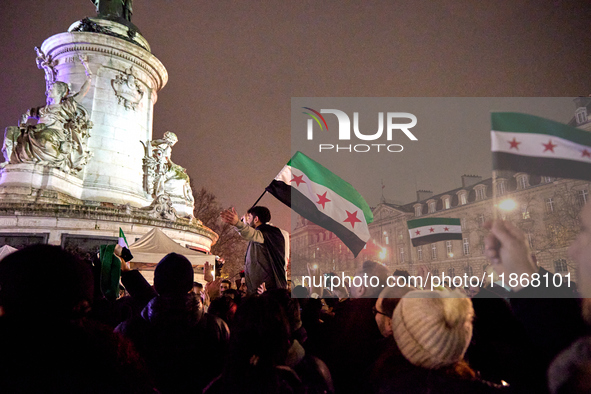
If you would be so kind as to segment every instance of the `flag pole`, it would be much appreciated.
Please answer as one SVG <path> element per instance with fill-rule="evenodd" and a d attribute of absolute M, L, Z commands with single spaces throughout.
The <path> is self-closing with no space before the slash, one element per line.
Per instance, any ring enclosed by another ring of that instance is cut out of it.
<path fill-rule="evenodd" d="M 255 206 L 256 206 L 256 205 L 261 199 L 265 194 L 268 191 L 266 190 L 265 190 L 256 201 L 252 206 L 251 208 Z"/>

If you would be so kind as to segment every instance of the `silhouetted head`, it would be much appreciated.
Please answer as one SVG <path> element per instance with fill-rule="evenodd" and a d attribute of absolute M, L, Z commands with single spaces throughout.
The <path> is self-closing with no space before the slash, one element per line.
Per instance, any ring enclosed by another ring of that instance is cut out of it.
<path fill-rule="evenodd" d="M 93 296 L 94 286 L 92 274 L 90 267 L 58 246 L 44 245 L 32 245 L 9 255 L 0 262 L 0 301 L 5 317 L 68 319 L 81 316 L 89 311 Z"/>
<path fill-rule="evenodd" d="M 267 368 L 284 364 L 289 344 L 289 326 L 284 312 L 279 303 L 270 297 L 252 297 L 247 300 L 238 309 L 234 317 L 234 323 L 231 328 L 231 350 L 233 361 L 242 367 L 251 366 Z"/>

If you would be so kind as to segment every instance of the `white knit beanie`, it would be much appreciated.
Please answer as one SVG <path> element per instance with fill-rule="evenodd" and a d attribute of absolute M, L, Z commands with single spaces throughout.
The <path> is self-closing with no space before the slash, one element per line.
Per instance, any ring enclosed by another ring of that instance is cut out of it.
<path fill-rule="evenodd" d="M 454 364 L 462 360 L 472 337 L 472 321 L 474 313 L 471 300 L 467 298 L 460 291 L 422 291 L 416 290 L 408 293 L 403 297 L 395 309 L 392 318 L 392 323 L 394 339 L 405 358 L 413 364 L 424 368 L 435 369 Z"/>

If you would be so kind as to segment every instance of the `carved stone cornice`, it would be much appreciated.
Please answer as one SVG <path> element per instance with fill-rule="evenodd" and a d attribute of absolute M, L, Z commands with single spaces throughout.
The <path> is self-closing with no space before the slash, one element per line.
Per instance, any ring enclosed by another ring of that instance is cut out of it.
<path fill-rule="evenodd" d="M 162 228 L 166 228 L 199 234 L 212 240 L 212 245 L 216 243 L 219 237 L 217 233 L 205 226 L 199 220 L 191 220 L 183 218 L 177 218 L 173 221 L 153 216 L 148 212 L 140 208 L 135 208 L 128 205 L 117 205 L 105 203 L 95 203 L 95 205 L 83 204 L 53 204 L 47 203 L 43 204 L 8 202 L 0 202 L 0 217 L 15 216 L 42 217 L 51 217 L 75 219 L 98 220 L 139 224 Z"/>
<path fill-rule="evenodd" d="M 155 92 L 163 88 L 166 84 L 168 80 L 168 72 L 162 63 L 154 55 L 138 46 L 131 44 L 125 40 L 110 36 L 101 34 L 85 32 L 69 32 L 57 34 L 45 40 L 41 48 L 46 55 L 50 56 L 54 59 L 58 60 L 59 64 L 65 62 L 63 58 L 69 55 L 77 55 L 82 52 L 91 54 L 93 52 L 107 56 L 119 58 L 129 63 L 133 64 L 134 68 L 137 68 L 145 72 L 153 81 L 153 88 Z"/>

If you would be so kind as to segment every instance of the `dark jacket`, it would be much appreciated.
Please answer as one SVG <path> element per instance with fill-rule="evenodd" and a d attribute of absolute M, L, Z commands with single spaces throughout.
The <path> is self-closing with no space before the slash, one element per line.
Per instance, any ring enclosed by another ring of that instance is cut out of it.
<path fill-rule="evenodd" d="M 462 376 L 451 371 L 437 370 L 431 370 L 415 366 L 408 362 L 398 349 L 395 343 L 391 341 L 370 372 L 367 392 L 376 393 L 417 394 L 487 394 L 511 392 L 509 388 L 502 387 L 471 376 Z"/>
<path fill-rule="evenodd" d="M 350 300 L 344 303 L 332 322 L 324 327 L 326 335 L 322 335 L 323 340 L 316 353 L 309 345 L 310 352 L 326 362 L 333 378 L 336 392 L 363 392 L 363 386 L 359 374 L 367 370 L 376 360 L 382 350 L 378 346 L 383 337 L 380 332 L 371 309 L 375 304 L 376 299 L 360 298 Z M 309 342 L 314 343 L 311 333 Z"/>
<path fill-rule="evenodd" d="M 105 394 L 156 393 L 155 387 L 140 358 L 129 341 L 114 333 L 112 328 L 91 320 L 81 319 L 70 321 L 32 318 L 28 321 L 16 321 L 4 317 L 0 319 L 0 393 L 82 393 Z"/>
<path fill-rule="evenodd" d="M 257 288 L 264 282 L 268 290 L 279 288 L 287 288 L 287 281 L 285 271 L 285 239 L 280 229 L 276 227 L 266 224 L 262 224 L 255 228 L 263 233 L 264 243 L 260 243 L 252 241 L 249 242 L 245 260 L 245 277 L 248 295 L 257 294 Z"/>
<path fill-rule="evenodd" d="M 116 330 L 133 341 L 138 351 L 145 359 L 161 393 L 184 392 L 200 392 L 208 382 L 221 373 L 227 352 L 229 333 L 227 325 L 220 319 L 204 312 L 201 301 L 192 293 L 177 297 L 158 296 L 152 299 L 142 311 L 140 315 L 120 324 Z"/>

